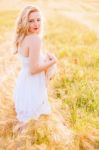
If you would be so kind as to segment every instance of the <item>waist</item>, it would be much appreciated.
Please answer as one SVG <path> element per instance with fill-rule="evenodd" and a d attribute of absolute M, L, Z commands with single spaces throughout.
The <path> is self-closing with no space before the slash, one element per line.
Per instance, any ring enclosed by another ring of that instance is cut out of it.
<path fill-rule="evenodd" d="M 20 71 L 20 74 L 25 74 L 23 75 L 27 74 L 31 76 L 36 76 L 40 75 L 43 76 L 41 75 L 45 76 L 45 71 L 43 71 L 33 74 L 30 73 L 29 68 L 30 67 L 25 67 L 27 66 L 23 67 L 22 67 Z"/>

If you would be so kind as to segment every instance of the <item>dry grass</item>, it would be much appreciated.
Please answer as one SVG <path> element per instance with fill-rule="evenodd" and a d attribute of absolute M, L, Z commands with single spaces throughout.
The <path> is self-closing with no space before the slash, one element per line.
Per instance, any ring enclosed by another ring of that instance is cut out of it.
<path fill-rule="evenodd" d="M 73 1 L 65 1 L 67 5 L 63 7 L 64 2 L 57 1 L 57 6 L 55 0 L 54 2 L 47 0 L 46 2 L 46 6 L 44 1 L 38 1 L 40 0 L 34 2 L 40 6 L 44 13 L 47 18 L 46 22 L 44 38 L 45 45 L 45 49 L 53 52 L 57 57 L 59 61 L 58 64 L 58 73 L 54 79 L 49 85 L 49 100 L 52 108 L 52 112 L 50 116 L 41 116 L 38 121 L 30 120 L 26 125 L 23 131 L 20 131 L 21 125 L 16 118 L 16 114 L 14 106 L 13 97 L 13 92 L 16 79 L 21 68 L 21 65 L 16 56 L 11 53 L 13 49 L 12 44 L 14 25 L 15 19 L 18 13 L 19 6 L 19 2 L 12 3 L 13 7 L 16 3 L 15 11 L 11 9 L 10 5 L 8 6 L 9 10 L 8 11 L 7 6 L 0 12 L 1 16 L 0 23 L 0 32 L 2 36 L 0 36 L 1 45 L 0 46 L 0 88 L 0 150 L 67 150 L 99 150 L 99 120 L 98 116 L 99 108 L 98 109 L 99 104 L 98 100 L 99 94 L 99 73 L 98 75 L 99 67 L 99 40 L 98 36 L 95 31 L 77 21 L 68 16 L 64 16 L 63 13 L 65 13 L 65 9 L 70 12 L 78 11 L 87 12 L 97 12 L 98 8 L 94 2 L 94 8 L 92 0 L 90 3 L 84 1 L 79 1 L 76 6 L 72 5 Z M 20 1 L 20 7 L 22 7 L 29 2 Z M 86 18 L 92 22 L 93 17 Z M 99 24 L 96 18 L 95 27 Z M 4 1 L 1 1 L 1 6 L 3 6 Z"/>

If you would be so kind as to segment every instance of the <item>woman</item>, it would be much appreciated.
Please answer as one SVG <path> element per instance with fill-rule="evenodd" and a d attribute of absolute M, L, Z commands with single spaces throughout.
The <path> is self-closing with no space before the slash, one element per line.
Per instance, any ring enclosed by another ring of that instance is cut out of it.
<path fill-rule="evenodd" d="M 15 108 L 17 116 L 18 121 L 25 123 L 29 121 L 31 119 L 37 120 L 40 116 L 41 115 L 46 114 L 44 115 L 50 114 L 51 110 L 48 100 L 47 90 L 46 83 L 46 75 L 50 67 L 56 64 L 56 57 L 49 53 L 45 56 L 41 48 L 42 44 L 42 40 L 40 36 L 42 29 L 42 18 L 41 13 L 39 9 L 33 6 L 26 6 L 22 11 L 17 21 L 15 43 L 16 51 L 15 53 L 19 52 L 20 59 L 22 62 L 22 68 L 19 75 L 17 80 L 16 85 L 14 92 L 14 96 Z"/>

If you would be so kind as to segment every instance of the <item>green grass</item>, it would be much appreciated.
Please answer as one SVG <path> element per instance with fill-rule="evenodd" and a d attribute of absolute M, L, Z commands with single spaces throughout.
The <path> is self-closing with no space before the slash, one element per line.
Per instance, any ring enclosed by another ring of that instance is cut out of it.
<path fill-rule="evenodd" d="M 60 99 L 62 102 L 62 108 L 64 112 L 66 108 L 68 105 L 70 112 L 70 121 L 71 127 L 78 130 L 79 129 L 83 129 L 87 127 L 85 126 L 92 126 L 96 128 L 99 128 L 97 124 L 98 118 L 98 110 L 99 104 L 98 100 L 99 96 L 98 83 L 99 85 L 99 78 L 98 74 L 99 68 L 99 56 L 98 49 L 99 43 L 98 45 L 99 40 L 95 32 L 91 31 L 86 27 L 74 21 L 72 21 L 61 16 L 58 16 L 60 18 L 58 22 L 58 19 L 56 15 L 55 17 L 54 17 L 48 21 L 47 28 L 45 38 L 46 47 L 56 54 L 59 60 L 59 73 L 55 79 L 53 83 L 53 94 L 56 99 Z M 49 45 L 47 44 L 50 43 Z"/>
<path fill-rule="evenodd" d="M 69 119 L 69 127 L 76 132 L 77 136 L 75 139 L 76 147 L 77 145 L 80 149 L 84 149 L 82 145 L 82 141 L 84 141 L 83 136 L 86 138 L 88 137 L 89 133 L 93 135 L 92 131 L 99 129 L 98 117 L 99 105 L 98 99 L 99 97 L 99 74 L 98 76 L 99 68 L 99 39 L 96 34 L 96 33 L 90 30 L 83 25 L 79 23 L 63 17 L 53 12 L 53 16 L 50 16 L 47 20 L 46 28 L 44 37 L 45 47 L 48 50 L 52 52 L 57 56 L 58 60 L 58 65 L 59 71 L 55 78 L 52 82 L 52 86 L 51 93 L 53 95 L 53 99 L 57 100 L 62 101 L 61 110 L 63 114 L 64 118 Z M 0 34 L 1 32 L 0 41 L 5 40 L 5 33 L 13 30 L 14 28 L 15 22 L 18 12 L 17 10 L 10 10 L 6 11 L 0 11 Z M 50 134 L 45 127 L 43 130 L 39 128 L 33 135 L 35 138 L 35 143 L 38 144 L 46 143 L 46 144 L 51 142 L 49 136 Z M 97 147 L 98 143 L 97 136 L 92 144 Z M 80 145 L 78 146 L 78 141 L 80 141 Z M 69 111 L 67 113 L 67 106 Z"/>

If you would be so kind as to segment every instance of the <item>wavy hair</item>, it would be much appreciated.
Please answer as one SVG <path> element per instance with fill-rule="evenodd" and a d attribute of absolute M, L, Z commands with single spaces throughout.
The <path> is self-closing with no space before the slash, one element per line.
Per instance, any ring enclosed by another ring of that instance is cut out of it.
<path fill-rule="evenodd" d="M 15 49 L 14 53 L 15 55 L 18 51 L 18 48 L 25 37 L 27 34 L 28 36 L 29 31 L 29 27 L 28 18 L 30 14 L 30 13 L 35 12 L 40 12 L 41 13 L 39 8 L 38 8 L 34 6 L 31 5 L 26 7 L 20 12 L 20 14 L 16 21 L 16 27 L 15 34 L 14 45 Z"/>

